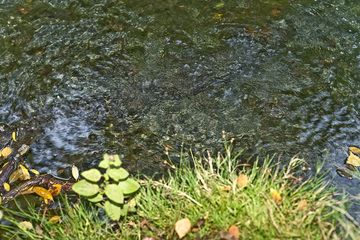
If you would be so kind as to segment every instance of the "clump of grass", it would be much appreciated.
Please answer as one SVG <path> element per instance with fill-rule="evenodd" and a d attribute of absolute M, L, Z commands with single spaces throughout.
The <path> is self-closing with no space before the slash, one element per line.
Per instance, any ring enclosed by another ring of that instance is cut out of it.
<path fill-rule="evenodd" d="M 304 180 L 296 175 L 301 167 L 306 165 L 303 159 L 292 158 L 288 165 L 282 167 L 271 158 L 266 159 L 260 164 L 258 160 L 249 168 L 239 166 L 238 162 L 239 153 L 233 157 L 231 147 L 225 146 L 225 156 L 219 155 L 215 158 L 210 157 L 192 157 L 193 167 L 188 163 L 184 163 L 171 174 L 169 178 L 159 181 L 148 180 L 141 194 L 140 214 L 150 220 L 159 229 L 166 229 L 165 233 L 171 233 L 174 223 L 179 219 L 187 217 L 195 224 L 200 219 L 205 219 L 205 225 L 195 234 L 191 234 L 189 239 L 199 236 L 211 239 L 219 239 L 218 233 L 227 229 L 232 225 L 236 225 L 240 230 L 242 239 L 290 239 L 294 238 L 305 239 L 357 239 L 359 232 L 353 219 L 345 210 L 345 200 L 340 198 L 334 199 L 334 189 L 330 188 L 323 178 L 318 175 Z M 245 188 L 237 188 L 236 179 L 240 174 L 248 175 L 249 183 Z M 276 190 L 281 196 L 282 200 L 276 203 L 271 195 L 271 190 Z M 350 218 L 352 222 L 345 218 Z"/>
<path fill-rule="evenodd" d="M 346 212 L 344 195 L 336 195 L 334 190 L 327 185 L 323 177 L 317 175 L 305 180 L 301 177 L 301 168 L 307 164 L 301 159 L 293 157 L 287 166 L 282 166 L 270 157 L 261 162 L 257 161 L 251 166 L 238 164 L 241 153 L 233 155 L 231 147 L 226 145 L 223 155 L 200 157 L 182 158 L 182 163 L 177 167 L 165 178 L 159 181 L 148 179 L 142 181 L 142 187 L 139 193 L 138 211 L 136 215 L 128 216 L 117 223 L 111 223 L 105 218 L 101 218 L 96 208 L 77 203 L 68 203 L 65 198 L 64 208 L 60 211 L 62 222 L 52 225 L 44 215 L 33 209 L 28 213 L 6 211 L 5 215 L 12 224 L 1 228 L 8 230 L 2 239 L 67 239 L 143 239 L 148 236 L 157 239 L 176 239 L 174 225 L 178 220 L 186 217 L 190 219 L 193 225 L 193 231 L 189 232 L 185 238 L 190 239 L 220 239 L 220 233 L 226 231 L 232 225 L 236 225 L 240 230 L 240 239 L 359 239 L 359 230 L 350 215 Z M 43 232 L 40 236 L 35 230 L 25 230 L 19 226 L 19 218 L 31 222 L 34 226 L 39 225 Z M 236 180 L 240 174 L 246 175 L 248 181 L 245 187 L 239 187 Z M 271 191 L 275 191 L 280 194 L 281 199 L 277 199 L 272 196 Z"/>

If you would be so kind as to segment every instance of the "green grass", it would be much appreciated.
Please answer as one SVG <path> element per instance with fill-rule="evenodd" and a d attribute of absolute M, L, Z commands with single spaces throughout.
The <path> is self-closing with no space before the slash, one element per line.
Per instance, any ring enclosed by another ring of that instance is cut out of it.
<path fill-rule="evenodd" d="M 333 189 L 329 187 L 321 176 L 317 175 L 305 180 L 301 177 L 306 164 L 302 159 L 293 158 L 287 166 L 281 167 L 275 160 L 268 158 L 261 162 L 257 161 L 251 166 L 246 164 L 238 165 L 240 153 L 233 156 L 231 147 L 225 147 L 224 155 L 200 157 L 183 158 L 181 165 L 177 167 L 164 179 L 157 181 L 150 179 L 142 180 L 142 188 L 139 193 L 138 209 L 137 214 L 130 215 L 118 223 L 110 222 L 94 207 L 80 202 L 70 203 L 65 199 L 61 201 L 64 205 L 58 212 L 62 219 L 61 223 L 51 224 L 48 220 L 51 215 L 32 208 L 27 211 L 12 211 L 5 208 L 5 218 L 13 224 L 6 226 L 2 224 L 3 231 L 1 239 L 60 239 L 143 239 L 148 236 L 157 239 L 176 239 L 174 228 L 176 221 L 185 217 L 190 219 L 193 226 L 201 225 L 186 235 L 185 239 L 220 239 L 220 233 L 226 231 L 232 225 L 236 225 L 240 231 L 240 239 L 359 239 L 359 228 L 351 217 L 346 211 L 345 195 L 335 193 Z M 18 226 L 20 221 L 30 221 L 35 228 L 37 224 L 42 231 L 41 235 L 34 230 L 25 230 Z M 239 174 L 245 174 L 249 180 L 248 185 L 244 188 L 239 188 L 236 183 L 236 179 Z M 272 189 L 278 191 L 282 198 L 281 202 L 276 203 L 270 193 Z M 299 208 L 299 201 L 308 203 L 304 206 Z"/>

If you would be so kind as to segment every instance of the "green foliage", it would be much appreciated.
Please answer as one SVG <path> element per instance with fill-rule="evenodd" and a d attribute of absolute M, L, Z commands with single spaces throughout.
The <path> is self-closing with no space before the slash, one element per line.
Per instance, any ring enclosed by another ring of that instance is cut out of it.
<path fill-rule="evenodd" d="M 122 163 L 118 155 L 111 155 L 105 154 L 102 161 L 99 164 L 99 168 L 106 169 L 105 173 L 103 173 L 99 170 L 95 168 L 82 172 L 81 175 L 84 178 L 73 185 L 73 191 L 84 197 L 89 201 L 93 203 L 97 203 L 97 205 L 103 208 L 108 216 L 112 220 L 119 220 L 121 216 L 126 216 L 128 211 L 134 211 L 136 204 L 134 204 L 134 194 L 139 190 L 140 186 L 137 181 L 129 177 L 129 173 L 123 168 L 120 167 Z"/>

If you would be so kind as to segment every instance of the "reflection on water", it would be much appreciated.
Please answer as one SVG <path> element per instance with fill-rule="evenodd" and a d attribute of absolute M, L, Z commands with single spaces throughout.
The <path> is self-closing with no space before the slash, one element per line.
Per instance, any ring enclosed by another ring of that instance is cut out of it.
<path fill-rule="evenodd" d="M 133 170 L 152 174 L 163 170 L 164 145 L 172 146 L 176 153 L 183 143 L 197 150 L 218 145 L 222 129 L 241 139 L 241 145 L 256 153 L 281 153 L 287 156 L 299 153 L 313 164 L 322 160 L 330 171 L 329 175 L 335 185 L 357 195 L 358 180 L 349 181 L 336 176 L 335 166 L 343 164 L 348 144 L 360 145 L 360 93 L 360 54 L 359 50 L 360 8 L 356 1 L 279 1 L 228 0 L 222 4 L 206 1 L 176 1 L 172 0 L 142 1 L 5 1 L 0 1 L 0 120 L 17 124 L 28 123 L 38 131 L 37 139 L 32 145 L 32 164 L 41 169 L 55 171 L 73 163 L 87 165 L 95 163 L 104 149 L 123 153 L 127 166 Z"/>

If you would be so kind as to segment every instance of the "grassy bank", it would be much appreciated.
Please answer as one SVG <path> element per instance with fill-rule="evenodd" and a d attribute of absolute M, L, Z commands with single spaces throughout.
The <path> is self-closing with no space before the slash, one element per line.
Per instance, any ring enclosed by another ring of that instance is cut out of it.
<path fill-rule="evenodd" d="M 191 229 L 185 230 L 185 239 L 359 239 L 359 230 L 351 221 L 351 217 L 345 212 L 345 201 L 329 187 L 321 176 L 314 176 L 306 180 L 302 177 L 305 164 L 303 160 L 294 157 L 287 166 L 280 167 L 275 160 L 266 159 L 260 163 L 256 162 L 251 166 L 246 164 L 238 165 L 240 154 L 232 155 L 230 147 L 225 147 L 224 155 L 200 157 L 192 157 L 191 161 L 183 159 L 181 166 L 175 168 L 166 179 L 156 181 L 151 179 L 141 180 L 142 186 L 138 196 L 138 206 L 136 214 L 130 215 L 118 222 L 109 222 L 96 207 L 80 202 L 70 203 L 64 198 L 62 208 L 56 213 L 49 211 L 45 213 L 33 209 L 13 212 L 5 209 L 5 219 L 11 221 L 12 225 L 2 225 L 2 239 L 163 239 L 177 239 L 177 233 L 174 229 L 175 223 L 181 219 L 189 219 L 191 223 Z M 50 218 L 55 214 L 61 215 L 60 222 L 51 223 Z M 26 221 L 31 223 L 30 227 L 25 225 L 21 221 Z"/>

